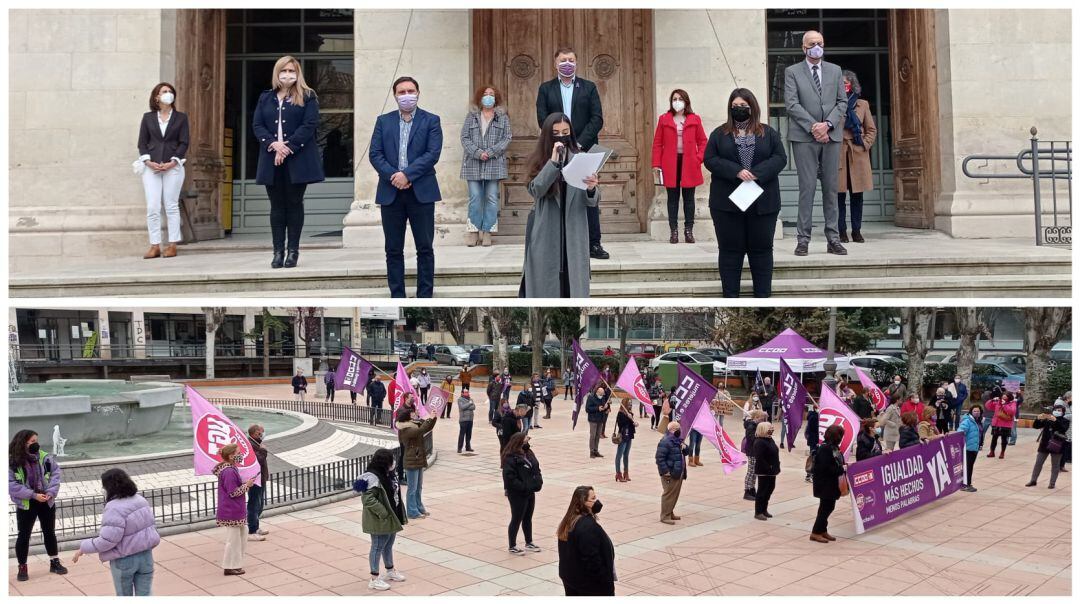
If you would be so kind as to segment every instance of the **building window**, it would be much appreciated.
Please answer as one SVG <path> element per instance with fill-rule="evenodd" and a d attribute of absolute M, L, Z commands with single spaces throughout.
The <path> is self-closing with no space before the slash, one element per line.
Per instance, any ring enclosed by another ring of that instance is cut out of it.
<path fill-rule="evenodd" d="M 17 309 L 16 313 L 19 347 L 19 358 L 26 360 L 42 360 L 57 361 L 87 358 L 98 358 L 100 353 L 100 336 L 97 332 L 98 313 L 93 311 Z"/>

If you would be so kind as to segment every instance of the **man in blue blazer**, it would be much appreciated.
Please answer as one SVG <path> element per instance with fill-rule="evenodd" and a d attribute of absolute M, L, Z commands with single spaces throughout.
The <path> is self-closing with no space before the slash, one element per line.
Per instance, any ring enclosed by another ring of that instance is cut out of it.
<path fill-rule="evenodd" d="M 434 206 L 441 197 L 434 166 L 440 158 L 443 139 L 440 118 L 417 107 L 419 85 L 413 78 L 405 76 L 395 80 L 392 89 L 399 109 L 378 117 L 370 143 L 369 160 L 380 176 L 375 201 L 380 207 L 384 235 L 388 282 L 392 298 L 406 298 L 404 272 L 404 251 L 406 224 L 411 227 L 417 254 L 417 298 L 429 298 L 433 296 L 434 276 Z"/>

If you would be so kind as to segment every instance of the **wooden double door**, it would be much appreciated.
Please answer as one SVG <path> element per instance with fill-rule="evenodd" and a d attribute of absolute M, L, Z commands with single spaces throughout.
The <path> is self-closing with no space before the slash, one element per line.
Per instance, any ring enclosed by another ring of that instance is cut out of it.
<path fill-rule="evenodd" d="M 527 192 L 527 157 L 534 151 L 539 133 L 536 111 L 536 98 L 540 84 L 555 77 L 554 54 L 557 48 L 572 47 L 577 52 L 579 76 L 597 83 L 605 120 L 598 143 L 617 152 L 602 172 L 601 222 L 604 233 L 641 233 L 647 230 L 648 215 L 654 192 L 651 174 L 651 141 L 654 128 L 652 10 L 522 10 L 504 10 L 472 10 L 472 87 L 492 85 L 501 90 L 512 125 L 513 139 L 508 151 L 509 178 L 502 185 L 499 218 L 499 236 L 521 238 L 533 200 Z"/>

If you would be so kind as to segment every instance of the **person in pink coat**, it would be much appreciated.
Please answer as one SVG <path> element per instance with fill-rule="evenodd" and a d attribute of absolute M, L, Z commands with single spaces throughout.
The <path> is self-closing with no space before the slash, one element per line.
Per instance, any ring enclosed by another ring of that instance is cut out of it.
<path fill-rule="evenodd" d="M 1013 421 L 1017 417 L 1018 409 L 1013 393 L 1005 393 L 999 398 L 994 398 L 986 403 L 986 410 L 991 416 L 991 432 L 992 436 L 990 452 L 987 457 L 995 458 L 995 451 L 998 440 L 1001 439 L 1001 452 L 999 456 L 1002 460 L 1012 431 Z"/>
<path fill-rule="evenodd" d="M 671 230 L 670 243 L 675 244 L 679 242 L 678 227 L 679 198 L 681 193 L 683 201 L 685 239 L 686 243 L 695 243 L 693 232 L 695 212 L 695 188 L 703 183 L 702 167 L 707 139 L 700 117 L 692 111 L 689 95 L 683 89 L 674 89 L 669 96 L 669 110 L 660 115 L 653 141 L 652 166 L 667 191 L 667 206 L 669 226 Z"/>

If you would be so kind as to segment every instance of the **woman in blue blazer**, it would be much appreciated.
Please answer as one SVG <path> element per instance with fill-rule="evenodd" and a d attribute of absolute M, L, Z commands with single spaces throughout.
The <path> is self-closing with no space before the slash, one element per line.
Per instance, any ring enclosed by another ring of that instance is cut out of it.
<path fill-rule="evenodd" d="M 303 199 L 307 184 L 324 181 L 324 173 L 316 136 L 319 120 L 319 108 L 316 93 L 305 82 L 299 62 L 291 56 L 283 56 L 274 65 L 272 79 L 272 88 L 262 93 L 256 105 L 252 122 L 254 132 L 260 149 L 255 183 L 266 186 L 271 206 L 270 217 L 274 252 L 271 268 L 296 267 L 301 232 L 304 220 Z"/>
<path fill-rule="evenodd" d="M 719 270 L 724 298 L 739 297 L 743 258 L 748 259 L 753 285 L 753 297 L 770 297 L 773 266 L 773 237 L 781 206 L 779 174 L 786 165 L 787 159 L 779 132 L 760 120 L 762 116 L 759 104 L 751 91 L 740 88 L 734 90 L 729 97 L 726 122 L 712 132 L 705 149 L 704 164 L 712 174 L 709 203 L 719 248 Z M 764 191 L 744 212 L 728 198 L 740 184 L 754 180 Z"/>

